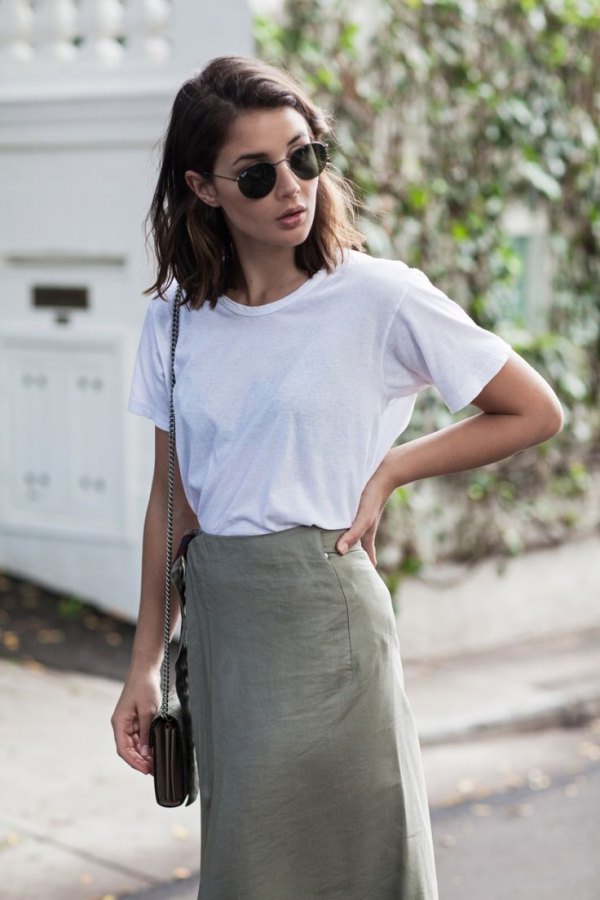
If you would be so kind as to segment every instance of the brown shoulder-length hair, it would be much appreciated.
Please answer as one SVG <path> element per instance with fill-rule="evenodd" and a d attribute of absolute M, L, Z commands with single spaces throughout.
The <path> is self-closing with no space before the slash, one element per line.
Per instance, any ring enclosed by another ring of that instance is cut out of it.
<path fill-rule="evenodd" d="M 157 293 L 161 299 L 174 277 L 185 293 L 187 306 L 198 309 L 207 299 L 212 309 L 228 287 L 231 276 L 238 264 L 236 251 L 222 212 L 203 203 L 185 182 L 184 174 L 187 169 L 211 172 L 217 155 L 227 139 L 231 124 L 239 114 L 249 111 L 289 106 L 305 117 L 314 141 L 332 136 L 332 120 L 312 102 L 291 76 L 283 70 L 253 58 L 234 56 L 214 58 L 200 71 L 181 85 L 175 98 L 164 138 L 159 177 L 145 222 L 146 242 L 151 235 L 157 262 L 157 279 L 143 294 Z M 310 277 L 322 268 L 332 272 L 338 262 L 338 251 L 348 248 L 364 250 L 364 237 L 356 226 L 356 199 L 351 183 L 338 175 L 328 166 L 319 176 L 314 223 L 307 239 L 294 249 L 296 265 Z"/>

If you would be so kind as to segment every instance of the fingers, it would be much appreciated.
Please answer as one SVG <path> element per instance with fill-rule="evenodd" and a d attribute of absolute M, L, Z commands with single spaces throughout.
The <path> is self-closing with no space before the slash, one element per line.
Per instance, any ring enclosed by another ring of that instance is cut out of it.
<path fill-rule="evenodd" d="M 336 545 L 336 549 L 341 555 L 345 555 L 350 547 L 361 541 L 361 535 L 360 530 L 353 525 L 351 529 L 341 536 Z"/>
<path fill-rule="evenodd" d="M 152 755 L 148 743 L 148 736 L 149 725 L 146 726 L 146 739 L 144 745 L 140 741 L 140 735 L 138 717 L 135 713 L 120 713 L 116 711 L 111 720 L 117 753 L 128 765 L 144 774 L 152 774 Z"/>
<path fill-rule="evenodd" d="M 150 727 L 153 717 L 152 715 L 148 715 L 143 718 L 138 737 L 137 738 L 137 750 L 146 762 L 149 768 L 151 774 L 153 770 L 153 757 L 150 745 Z"/>
<path fill-rule="evenodd" d="M 153 774 L 153 759 L 152 750 L 149 744 L 149 738 L 148 736 L 144 739 L 135 734 L 133 738 L 135 751 L 144 762 L 146 765 L 146 774 Z"/>
<path fill-rule="evenodd" d="M 353 544 L 360 541 L 372 564 L 377 565 L 375 546 L 374 540 L 379 521 L 389 493 L 383 482 L 382 477 L 377 477 L 377 471 L 367 483 L 363 489 L 355 519 L 347 532 L 339 538 L 335 548 L 343 556 Z"/>
<path fill-rule="evenodd" d="M 363 539 L 363 548 L 366 549 L 366 545 L 369 541 L 368 532 L 369 524 L 365 523 L 361 518 L 357 517 L 351 526 L 349 530 L 344 533 L 338 540 L 336 544 L 336 549 L 339 554 L 344 555 L 348 550 L 352 546 Z"/>
<path fill-rule="evenodd" d="M 363 547 L 367 553 L 372 564 L 376 567 L 377 563 L 375 547 L 373 542 L 371 542 L 370 545 L 363 545 Z"/>
<path fill-rule="evenodd" d="M 349 530 L 339 538 L 335 548 L 339 554 L 345 555 L 349 547 L 354 545 L 356 542 L 360 542 L 373 565 L 377 566 L 376 553 L 374 539 L 374 531 L 372 527 L 365 531 L 356 520 Z"/>

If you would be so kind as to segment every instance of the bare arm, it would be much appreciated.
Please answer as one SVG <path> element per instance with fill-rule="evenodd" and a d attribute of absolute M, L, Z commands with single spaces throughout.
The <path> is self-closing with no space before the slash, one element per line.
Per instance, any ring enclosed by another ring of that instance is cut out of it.
<path fill-rule="evenodd" d="M 390 492 L 402 485 L 428 477 L 453 473 L 478 467 L 508 457 L 516 452 L 544 441 L 556 434 L 562 428 L 563 420 L 562 408 L 554 392 L 541 376 L 519 356 L 513 352 L 501 370 L 472 402 L 483 412 L 438 431 L 391 449 L 382 462 Z"/>
<path fill-rule="evenodd" d="M 166 554 L 166 528 L 168 485 L 168 455 L 169 433 L 155 427 L 155 458 L 153 479 L 144 524 L 143 537 L 140 605 L 131 659 L 130 671 L 160 667 L 163 653 L 164 601 Z M 198 520 L 187 502 L 176 459 L 174 487 L 173 528 L 173 545 L 175 553 L 183 534 L 188 529 L 198 527 Z M 179 603 L 171 603 L 171 634 L 179 621 Z"/>
<path fill-rule="evenodd" d="M 154 474 L 144 523 L 140 604 L 129 670 L 122 692 L 111 719 L 118 754 L 133 768 L 149 775 L 153 769 L 152 756 L 148 745 L 150 724 L 160 703 L 160 667 L 163 655 L 165 571 L 166 567 L 166 527 L 168 484 L 168 433 L 156 427 Z M 187 502 L 176 461 L 175 470 L 173 520 L 173 543 L 176 550 L 184 531 L 198 527 L 198 520 Z M 180 615 L 178 604 L 174 602 L 171 608 L 171 633 L 176 628 Z"/>
<path fill-rule="evenodd" d="M 518 451 L 549 439 L 562 428 L 563 420 L 562 408 L 554 392 L 542 377 L 513 351 L 500 371 L 473 401 L 481 413 L 433 433 L 390 449 L 363 490 L 357 514 L 351 528 L 338 540 L 338 552 L 345 552 L 342 543 L 350 545 L 360 539 L 372 562 L 376 564 L 374 538 L 383 509 L 390 495 L 397 487 L 425 478 L 468 470 L 508 457 Z"/>

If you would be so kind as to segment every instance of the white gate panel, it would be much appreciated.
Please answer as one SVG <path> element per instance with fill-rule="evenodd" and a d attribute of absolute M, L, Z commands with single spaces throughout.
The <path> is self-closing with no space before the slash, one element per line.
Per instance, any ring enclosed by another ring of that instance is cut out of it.
<path fill-rule="evenodd" d="M 120 529 L 122 510 L 122 441 L 116 413 L 119 408 L 120 368 L 118 354 L 113 348 L 101 351 L 75 352 L 65 366 L 67 407 L 68 416 L 67 429 L 70 445 L 66 456 L 70 461 L 66 474 L 66 481 L 70 512 L 77 517 L 101 519 Z"/>
<path fill-rule="evenodd" d="M 6 393 L 2 416 L 3 456 L 10 486 L 0 519 L 4 525 L 27 525 L 47 529 L 55 528 L 118 534 L 123 533 L 123 437 L 121 424 L 122 390 L 121 343 L 113 341 L 100 345 L 97 340 L 87 343 L 83 338 L 67 341 L 62 338 L 0 335 L 0 356 Z"/>
<path fill-rule="evenodd" d="M 59 394 L 56 388 L 57 374 L 53 360 L 22 346 L 8 348 L 2 355 L 3 366 L 2 383 L 6 386 L 8 415 L 3 417 L 3 432 L 8 443 L 6 458 L 10 492 L 8 505 L 3 512 L 6 517 L 10 510 L 29 511 L 33 516 L 60 508 L 59 462 L 56 443 L 53 439 L 54 425 L 60 420 Z"/>

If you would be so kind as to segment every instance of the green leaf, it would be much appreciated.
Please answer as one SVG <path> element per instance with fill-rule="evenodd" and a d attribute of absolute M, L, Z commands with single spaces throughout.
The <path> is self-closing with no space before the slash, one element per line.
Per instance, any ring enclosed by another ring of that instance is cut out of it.
<path fill-rule="evenodd" d="M 523 177 L 537 190 L 546 196 L 551 200 L 556 200 L 560 199 L 562 192 L 560 183 L 552 176 L 540 166 L 533 162 L 523 161 L 519 167 L 519 170 Z"/>
<path fill-rule="evenodd" d="M 463 222 L 457 222 L 452 224 L 451 231 L 451 235 L 455 241 L 460 242 L 467 240 L 470 236 L 469 231 Z"/>
<path fill-rule="evenodd" d="M 339 45 L 341 49 L 348 53 L 356 54 L 356 37 L 358 36 L 360 29 L 358 25 L 354 22 L 350 22 L 345 24 L 339 36 Z"/>
<path fill-rule="evenodd" d="M 57 611 L 60 618 L 71 620 L 79 617 L 86 611 L 87 607 L 85 603 L 76 596 L 69 595 L 61 597 L 57 606 Z"/>

